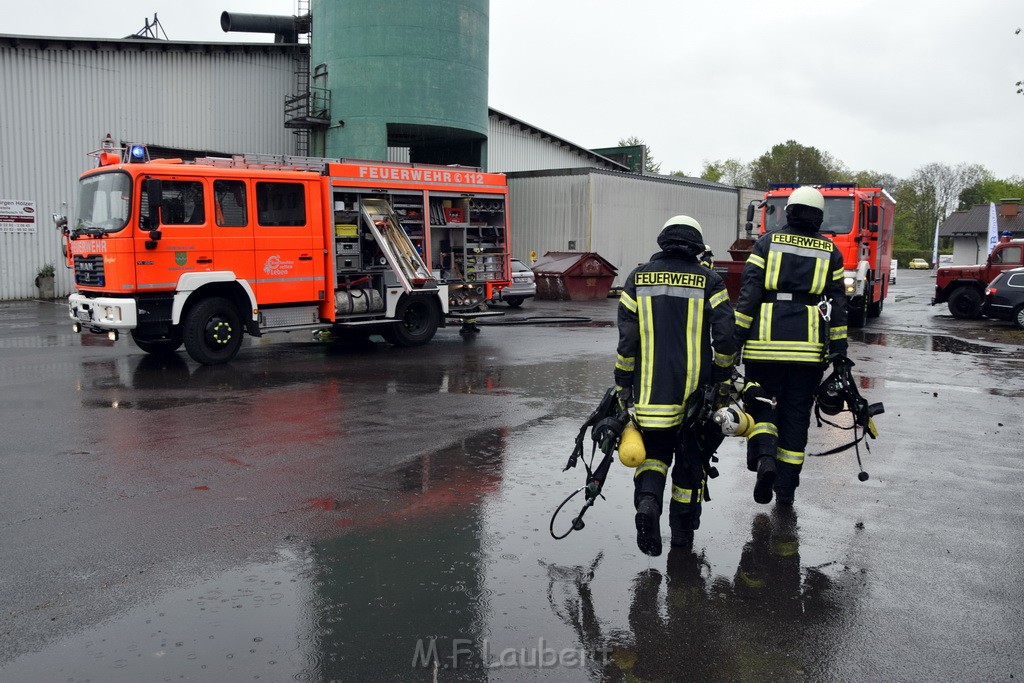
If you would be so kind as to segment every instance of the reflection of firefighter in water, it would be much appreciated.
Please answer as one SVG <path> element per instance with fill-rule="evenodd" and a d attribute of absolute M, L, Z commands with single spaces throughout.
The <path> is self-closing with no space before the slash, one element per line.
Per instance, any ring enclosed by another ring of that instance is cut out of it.
<path fill-rule="evenodd" d="M 805 677 L 809 665 L 819 657 L 812 650 L 829 647 L 818 631 L 825 622 L 835 620 L 835 612 L 845 607 L 837 598 L 853 594 L 840 588 L 819 568 L 801 568 L 795 511 L 789 507 L 777 507 L 770 516 L 762 513 L 754 518 L 750 540 L 744 547 L 733 581 L 713 576 L 704 554 L 678 547 L 670 550 L 665 573 L 651 568 L 638 574 L 633 583 L 627 630 L 602 634 L 601 621 L 594 613 L 589 587 L 580 586 L 580 572 L 567 590 L 578 589 L 579 597 L 576 624 L 572 624 L 585 649 L 611 650 L 600 676 L 607 680 L 729 680 L 756 679 L 773 680 Z"/>

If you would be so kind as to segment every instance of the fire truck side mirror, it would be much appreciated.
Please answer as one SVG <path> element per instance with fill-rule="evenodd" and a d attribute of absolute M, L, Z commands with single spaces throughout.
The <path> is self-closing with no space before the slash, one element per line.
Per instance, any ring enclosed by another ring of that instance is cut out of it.
<path fill-rule="evenodd" d="M 55 226 L 55 227 L 59 232 L 66 233 L 67 231 L 67 216 L 55 213 L 51 215 Z"/>
<path fill-rule="evenodd" d="M 747 224 L 751 224 L 753 222 L 755 211 L 755 207 L 754 203 L 750 203 L 747 207 L 746 212 L 746 216 L 745 220 Z"/>
<path fill-rule="evenodd" d="M 868 210 L 868 221 L 870 232 L 878 232 L 879 211 L 877 206 L 871 205 Z"/>

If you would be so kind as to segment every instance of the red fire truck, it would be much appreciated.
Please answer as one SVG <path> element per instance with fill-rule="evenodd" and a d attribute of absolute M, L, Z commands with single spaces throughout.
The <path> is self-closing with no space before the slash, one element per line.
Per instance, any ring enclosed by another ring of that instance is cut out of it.
<path fill-rule="evenodd" d="M 895 200 L 882 188 L 859 188 L 853 184 L 836 184 L 814 185 L 825 198 L 824 218 L 820 232 L 832 239 L 843 256 L 845 269 L 844 279 L 849 311 L 848 325 L 861 328 L 869 318 L 879 316 L 889 289 L 895 208 Z M 759 233 L 778 229 L 785 224 L 785 206 L 790 194 L 801 185 L 772 185 L 762 201 L 749 205 L 747 216 L 748 239 L 738 239 L 730 249 L 732 260 L 714 261 L 714 269 L 722 275 L 733 300 L 738 297 L 742 268 L 754 243 L 750 236 L 757 207 L 761 209 Z"/>
<path fill-rule="evenodd" d="M 509 284 L 509 236 L 506 177 L 474 168 L 258 155 L 182 160 L 151 160 L 141 144 L 114 150 L 110 144 L 95 153 L 99 165 L 81 175 L 76 218 L 57 222 L 65 234 L 66 262 L 74 271 L 75 293 L 68 298 L 74 329 L 107 334 L 113 340 L 126 331 L 146 353 L 174 353 L 183 343 L 190 356 L 201 364 L 222 364 L 237 355 L 244 332 L 257 337 L 268 332 L 327 329 L 340 336 L 379 334 L 398 346 L 426 344 L 447 320 L 463 321 L 463 331 L 476 331 L 473 319 L 486 315 L 486 303 Z"/>

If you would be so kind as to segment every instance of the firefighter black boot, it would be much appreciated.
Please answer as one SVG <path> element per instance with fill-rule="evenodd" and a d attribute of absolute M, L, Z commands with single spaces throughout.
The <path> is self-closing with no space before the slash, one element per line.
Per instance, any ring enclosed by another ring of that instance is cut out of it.
<path fill-rule="evenodd" d="M 760 504 L 767 504 L 771 502 L 773 495 L 773 486 L 776 476 L 776 462 L 774 457 L 770 456 L 761 456 L 758 461 L 757 466 L 757 478 L 753 493 L 754 501 Z"/>
<path fill-rule="evenodd" d="M 671 529 L 671 546 L 674 548 L 691 548 L 694 541 L 694 530 Z"/>
<path fill-rule="evenodd" d="M 637 545 L 640 551 L 651 556 L 659 556 L 662 551 L 662 542 L 660 532 L 660 511 L 654 497 L 650 495 L 642 495 L 636 509 L 635 523 L 637 531 Z"/>

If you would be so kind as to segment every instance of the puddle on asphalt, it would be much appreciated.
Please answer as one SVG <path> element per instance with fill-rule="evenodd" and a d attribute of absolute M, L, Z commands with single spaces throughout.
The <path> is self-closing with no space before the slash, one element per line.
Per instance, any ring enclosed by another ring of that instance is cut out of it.
<path fill-rule="evenodd" d="M 891 332 L 872 332 L 864 330 L 851 330 L 849 338 L 871 345 L 885 346 L 954 354 L 987 355 L 991 354 L 1004 355 L 1009 355 L 1015 352 L 1009 349 L 966 341 L 955 337 L 938 335 L 897 333 Z"/>
<path fill-rule="evenodd" d="M 660 559 L 640 556 L 633 543 L 630 473 L 616 463 L 602 498 L 587 515 L 587 527 L 562 541 L 552 540 L 547 527 L 556 504 L 583 481 L 583 468 L 561 473 L 579 425 L 572 419 L 545 419 L 518 430 L 490 429 L 388 471 L 357 489 L 327 490 L 293 508 L 310 522 L 309 540 L 280 548 L 275 559 L 233 570 L 189 588 L 172 590 L 109 621 L 0 668 L 7 679 L 82 680 L 313 680 L 546 679 L 564 681 L 676 678 L 679 670 L 717 666 L 712 680 L 797 676 L 834 645 L 829 630 L 845 622 L 866 590 L 868 576 L 801 545 L 801 528 L 794 511 L 751 514 L 746 487 L 742 503 L 716 478 L 694 550 L 668 550 Z M 723 479 L 742 477 L 739 457 L 722 458 Z M 793 645 L 780 652 L 763 634 L 782 632 Z"/>

